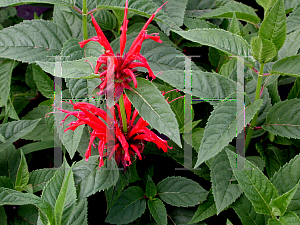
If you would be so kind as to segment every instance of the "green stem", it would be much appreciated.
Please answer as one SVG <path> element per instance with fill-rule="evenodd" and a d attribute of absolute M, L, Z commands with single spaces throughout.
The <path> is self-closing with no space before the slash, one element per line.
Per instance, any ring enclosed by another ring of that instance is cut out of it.
<path fill-rule="evenodd" d="M 35 96 L 38 94 L 34 93 L 22 93 L 18 94 L 13 94 L 14 99 L 15 97 L 26 96 Z"/>
<path fill-rule="evenodd" d="M 87 20 L 87 15 L 88 11 L 87 6 L 87 1 L 85 0 L 83 0 L 83 10 L 82 8 L 83 17 L 82 21 L 83 25 L 83 34 L 84 40 L 87 40 L 88 38 Z"/>
<path fill-rule="evenodd" d="M 248 131 L 246 137 L 245 146 L 245 150 L 246 152 L 249 145 L 254 129 L 255 128 L 258 116 L 258 111 L 257 111 L 254 117 L 251 122 L 250 127 Z M 255 96 L 255 100 L 259 99 L 260 97 L 261 86 L 262 80 L 262 76 L 259 75 L 263 75 L 264 64 L 261 64 L 261 65 L 257 82 L 257 84 Z"/>
<path fill-rule="evenodd" d="M 122 121 L 123 125 L 123 132 L 126 133 L 127 133 L 127 123 L 126 116 L 125 107 L 124 103 L 123 94 L 122 94 L 119 100 L 119 104 L 120 108 Z"/>

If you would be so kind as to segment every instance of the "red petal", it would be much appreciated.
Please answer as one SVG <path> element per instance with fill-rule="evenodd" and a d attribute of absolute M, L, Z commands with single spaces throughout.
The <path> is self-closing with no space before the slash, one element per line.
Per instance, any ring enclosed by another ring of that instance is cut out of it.
<path fill-rule="evenodd" d="M 122 24 L 121 28 L 122 32 L 120 39 L 120 54 L 122 57 L 125 48 L 126 42 L 126 35 L 128 23 L 127 17 L 128 9 L 128 0 L 126 0 L 124 12 L 123 26 Z"/>
<path fill-rule="evenodd" d="M 113 54 L 113 51 L 107 39 L 102 31 L 100 27 L 97 23 L 92 14 L 91 13 L 92 21 L 92 22 L 96 30 L 97 34 L 99 40 L 98 41 L 106 50 Z"/>
<path fill-rule="evenodd" d="M 132 149 L 136 152 L 140 160 L 142 160 L 142 157 L 139 150 L 135 145 L 132 144 L 130 145 L 131 149 Z"/>
<path fill-rule="evenodd" d="M 123 71 L 132 78 L 134 85 L 135 88 L 137 88 L 137 81 L 135 76 L 133 72 L 129 69 L 124 69 Z"/>
<path fill-rule="evenodd" d="M 91 135 L 87 151 L 86 150 L 85 156 L 86 161 L 87 163 L 88 159 L 91 155 L 91 146 L 93 142 L 96 137 L 94 130 L 91 134 Z"/>

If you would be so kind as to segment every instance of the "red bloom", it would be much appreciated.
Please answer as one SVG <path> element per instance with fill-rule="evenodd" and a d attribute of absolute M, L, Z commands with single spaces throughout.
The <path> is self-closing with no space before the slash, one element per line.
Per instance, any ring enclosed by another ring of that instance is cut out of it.
<path fill-rule="evenodd" d="M 99 78 L 103 81 L 100 85 L 100 92 L 97 94 L 103 94 L 108 91 L 115 91 L 116 102 L 123 92 L 124 88 L 130 89 L 129 82 L 133 81 L 135 88 L 137 88 L 136 74 L 133 73 L 137 71 L 133 68 L 139 67 L 143 67 L 147 69 L 150 77 L 154 79 L 156 78 L 147 61 L 145 57 L 140 54 L 142 43 L 145 39 L 151 39 L 157 42 L 162 43 L 157 33 L 155 33 L 148 35 L 146 31 L 148 26 L 155 16 L 160 10 L 167 2 L 157 9 L 155 13 L 150 17 L 132 44 L 128 52 L 128 53 L 123 54 L 125 49 L 126 41 L 126 35 L 128 23 L 127 17 L 128 9 L 128 0 L 126 0 L 123 24 L 121 28 L 122 33 L 120 37 L 120 53 L 115 55 L 107 39 L 103 33 L 101 29 L 95 20 L 92 14 L 91 15 L 93 24 L 98 35 L 89 39 L 79 42 L 81 48 L 87 43 L 91 41 L 95 41 L 99 43 L 105 48 L 105 53 L 99 56 L 95 68 L 95 74 L 100 74 Z M 107 85 L 108 80 L 115 72 L 115 90 L 108 90 Z M 113 62 L 113 69 L 108 70 L 108 64 L 109 57 Z M 101 72 L 99 72 L 99 68 Z"/>
<path fill-rule="evenodd" d="M 62 123 L 71 115 L 75 116 L 78 120 L 70 123 L 64 131 L 71 130 L 75 130 L 78 126 L 86 124 L 90 126 L 93 130 L 91 134 L 89 145 L 85 154 L 86 162 L 91 154 L 91 147 L 96 137 L 99 137 L 98 148 L 100 161 L 99 163 L 99 167 L 104 166 L 103 158 L 105 154 L 110 160 L 115 152 L 115 158 L 118 165 L 121 161 L 125 169 L 131 164 L 131 160 L 136 154 L 139 159 L 142 160 L 141 152 L 142 153 L 147 142 L 152 142 L 156 144 L 158 148 L 162 149 L 165 153 L 169 149 L 171 149 L 166 140 L 163 140 L 157 136 L 154 132 L 150 131 L 147 127 L 149 125 L 141 116 L 135 125 L 134 122 L 138 115 L 138 111 L 135 109 L 131 117 L 131 104 L 126 95 L 123 93 L 124 103 L 127 118 L 127 133 L 123 133 L 123 127 L 119 105 L 116 104 L 119 116 L 119 121 L 114 116 L 114 125 L 108 128 L 103 121 L 106 121 L 107 113 L 103 110 L 89 103 L 81 102 L 73 104 L 71 101 L 73 108 L 81 110 L 82 111 L 70 111 L 59 109 L 61 111 L 67 113 L 67 114 Z M 105 144 L 110 145 L 114 142 L 114 146 L 108 153 Z M 110 109 L 114 111 L 114 108 Z"/>

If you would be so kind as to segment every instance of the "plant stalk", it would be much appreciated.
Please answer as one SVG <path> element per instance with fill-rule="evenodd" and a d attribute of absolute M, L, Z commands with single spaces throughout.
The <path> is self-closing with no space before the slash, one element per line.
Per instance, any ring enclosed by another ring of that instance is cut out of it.
<path fill-rule="evenodd" d="M 83 10 L 82 8 L 83 17 L 82 21 L 83 27 L 83 34 L 84 40 L 87 40 L 88 38 L 87 20 L 87 15 L 88 17 L 87 12 L 88 14 L 87 4 L 87 0 L 82 0 L 83 4 Z"/>
<path fill-rule="evenodd" d="M 257 111 L 254 117 L 251 122 L 249 129 L 246 136 L 245 145 L 245 151 L 247 151 L 248 145 L 249 147 L 250 142 L 254 129 L 255 128 L 258 116 L 258 111 Z M 263 75 L 264 64 L 261 64 L 261 65 L 257 82 L 257 84 L 255 96 L 255 100 L 259 99 L 260 97 L 261 86 L 262 80 L 262 76 L 260 75 Z"/>
<path fill-rule="evenodd" d="M 126 116 L 125 107 L 124 103 L 123 94 L 122 94 L 119 100 L 119 103 L 121 115 L 123 127 L 123 132 L 126 133 L 127 133 L 127 123 Z"/>

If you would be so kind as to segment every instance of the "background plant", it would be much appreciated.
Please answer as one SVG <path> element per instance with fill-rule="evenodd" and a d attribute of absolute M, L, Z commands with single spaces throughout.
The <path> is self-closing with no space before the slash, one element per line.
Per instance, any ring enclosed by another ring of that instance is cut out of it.
<path fill-rule="evenodd" d="M 119 51 L 120 28 L 123 21 L 125 1 L 79 0 L 54 0 L 40 1 L 2 0 L 0 4 L 0 55 L 1 105 L 0 147 L 0 224 L 194 224 L 231 224 L 300 224 L 299 182 L 300 96 L 299 59 L 298 51 L 300 47 L 299 25 L 300 9 L 297 1 L 269 0 L 257 0 L 253 7 L 236 1 L 218 0 L 214 1 L 188 0 L 182 1 L 170 0 L 149 26 L 147 33 L 159 33 L 163 44 L 146 39 L 141 50 L 155 74 L 164 71 L 151 82 L 147 78 L 147 70 L 140 68 L 137 88 L 124 92 L 142 117 L 147 120 L 155 132 L 169 137 L 168 145 L 174 147 L 164 154 L 152 143 L 146 144 L 143 161 L 136 160 L 125 172 L 118 170 L 114 160 L 105 162 L 108 169 L 98 169 L 99 162 L 97 150 L 93 148 L 89 161 L 85 162 L 84 157 L 89 141 L 89 127 L 82 127 L 74 131 L 62 132 L 63 128 L 55 123 L 53 114 L 44 116 L 53 110 L 54 70 L 54 55 L 69 56 L 62 57 L 63 99 L 82 99 L 94 95 L 100 82 L 87 60 L 94 65 L 103 48 L 97 43 L 89 42 L 83 50 L 78 43 L 96 35 L 88 14 L 92 12 L 115 52 Z M 237 114 L 235 101 L 202 101 L 206 99 L 236 98 L 237 88 L 237 60 L 236 56 L 246 56 L 244 61 L 245 85 L 246 160 L 240 165 L 243 159 L 235 154 L 236 132 L 237 119 L 243 116 L 243 109 Z M 130 0 L 128 12 L 129 24 L 127 34 L 126 52 L 148 18 L 164 1 Z M 192 59 L 192 140 L 187 138 L 184 117 L 184 99 L 180 98 L 185 92 L 184 67 L 184 55 L 201 55 Z M 17 15 L 17 9 L 26 3 L 46 7 L 47 11 L 40 15 L 34 14 L 34 20 L 25 20 Z M 53 147 L 57 145 L 63 145 L 64 161 L 60 168 L 53 168 Z M 183 147 L 187 141 L 193 148 L 192 156 L 185 158 Z M 89 99 L 89 103 L 104 108 L 100 101 Z M 192 167 L 179 170 L 187 160 Z M 106 204 L 106 212 L 99 212 L 99 207 Z M 61 133 L 60 138 L 54 138 L 54 133 Z M 166 126 L 172 127 L 171 133 L 165 130 Z M 74 119 L 69 117 L 68 123 Z"/>

